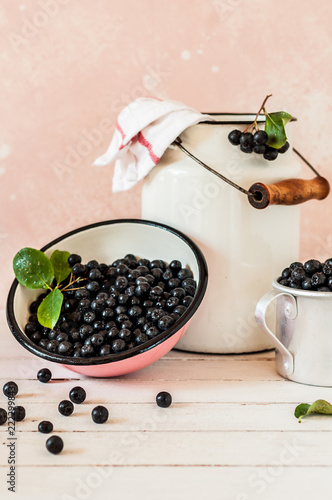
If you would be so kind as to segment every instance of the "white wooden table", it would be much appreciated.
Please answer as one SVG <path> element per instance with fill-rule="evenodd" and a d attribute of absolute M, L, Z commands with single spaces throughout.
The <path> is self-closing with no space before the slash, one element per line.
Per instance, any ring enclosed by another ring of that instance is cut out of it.
<path fill-rule="evenodd" d="M 9 331 L 2 312 L 0 326 L 0 383 L 15 379 L 20 389 L 15 403 L 26 408 L 27 418 L 16 426 L 16 494 L 7 490 L 8 456 L 8 430 L 6 424 L 0 428 L 0 499 L 30 500 L 117 499 L 159 499 L 206 499 L 229 500 L 275 499 L 296 500 L 303 498 L 331 498 L 332 436 L 332 417 L 321 416 L 305 419 L 300 425 L 293 415 L 296 404 L 322 398 L 332 401 L 332 389 L 304 386 L 284 380 L 275 371 L 273 352 L 244 355 L 196 355 L 174 351 L 152 366 L 128 376 L 114 379 L 90 379 L 79 376 L 55 364 L 47 363 L 31 355 L 16 342 Z M 69 389 L 80 384 L 87 390 L 87 401 L 76 408 L 72 416 L 64 417 L 58 413 L 57 406 L 60 400 L 68 398 Z M 46 436 L 37 431 L 38 421 L 50 419 L 54 425 L 54 433 L 62 436 L 65 448 L 60 455 L 52 455 L 45 448 Z M 104 425 L 93 424 L 90 414 L 96 404 L 104 404 L 110 411 L 110 420 Z M 154 397 L 161 390 L 169 391 L 173 397 L 173 405 L 167 409 L 157 408 Z M 37 370 L 47 366 L 53 371 L 54 381 L 44 385 L 36 379 Z M 7 401 L 1 390 L 0 407 L 6 407 Z"/>

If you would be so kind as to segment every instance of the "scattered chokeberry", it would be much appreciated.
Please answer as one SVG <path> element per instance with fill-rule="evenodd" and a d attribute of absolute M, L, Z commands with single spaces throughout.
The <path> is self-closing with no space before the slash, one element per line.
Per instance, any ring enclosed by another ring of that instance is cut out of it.
<path fill-rule="evenodd" d="M 74 403 L 76 404 L 80 404 L 84 402 L 86 398 L 86 391 L 81 387 L 79 386 L 72 388 L 69 394 L 70 400 Z"/>
<path fill-rule="evenodd" d="M 92 419 L 95 423 L 100 424 L 104 423 L 108 420 L 109 414 L 108 409 L 103 406 L 99 405 L 93 409 L 91 414 L 92 418 Z"/>
<path fill-rule="evenodd" d="M 2 408 L 0 408 L 0 426 L 4 424 L 5 422 L 6 424 L 7 418 L 7 414 L 6 410 L 5 410 Z"/>
<path fill-rule="evenodd" d="M 20 406 L 15 406 L 12 411 L 11 414 L 12 417 L 15 422 L 18 422 L 23 421 L 26 415 L 26 412 L 24 407 Z"/>
<path fill-rule="evenodd" d="M 53 435 L 55 436 L 51 436 L 46 442 L 46 447 L 49 452 L 53 454 L 58 454 L 63 450 L 64 444 L 62 438 L 59 437 L 59 436 Z"/>
<path fill-rule="evenodd" d="M 156 402 L 159 407 L 166 408 L 170 406 L 172 402 L 172 395 L 167 392 L 163 391 L 159 393 L 158 393 L 156 397 Z"/>
<path fill-rule="evenodd" d="M 68 400 L 64 400 L 59 403 L 58 408 L 59 413 L 66 417 L 71 415 L 72 414 L 74 410 L 74 406 L 72 402 Z"/>
<path fill-rule="evenodd" d="M 51 422 L 47 421 L 41 421 L 38 425 L 38 431 L 45 434 L 51 433 L 53 430 L 53 425 Z"/>
<path fill-rule="evenodd" d="M 16 383 L 12 381 L 8 381 L 3 387 L 3 392 L 6 397 L 14 397 L 17 395 L 18 391 L 18 387 Z"/>
<path fill-rule="evenodd" d="M 40 382 L 44 383 L 48 383 L 51 379 L 52 378 L 52 374 L 51 372 L 48 368 L 44 368 L 40 370 L 39 370 L 37 374 L 37 378 Z"/>

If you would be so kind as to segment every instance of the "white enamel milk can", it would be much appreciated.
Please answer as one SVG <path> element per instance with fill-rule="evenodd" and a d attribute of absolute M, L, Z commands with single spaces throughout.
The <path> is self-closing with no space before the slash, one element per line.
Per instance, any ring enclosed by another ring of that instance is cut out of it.
<path fill-rule="evenodd" d="M 206 258 L 209 270 L 209 281 L 206 295 L 187 332 L 176 347 L 183 350 L 206 353 L 237 353 L 258 351 L 273 347 L 271 339 L 264 334 L 255 322 L 255 307 L 274 277 L 291 262 L 299 259 L 300 207 L 296 203 L 319 197 L 312 186 L 305 186 L 305 193 L 292 192 L 291 202 L 289 193 L 284 197 L 276 183 L 294 178 L 304 184 L 312 181 L 301 181 L 301 161 L 291 148 L 273 161 L 267 161 L 260 155 L 243 153 L 228 142 L 228 134 L 235 129 L 244 130 L 254 119 L 256 115 L 214 114 L 215 121 L 199 123 L 186 129 L 181 135 L 176 145 L 170 145 L 159 162 L 145 179 L 142 192 L 142 218 L 154 220 L 173 226 L 190 236 L 201 248 Z M 241 192 L 198 163 L 195 159 L 243 188 Z M 287 134 L 291 146 L 294 121 L 287 124 Z M 257 119 L 260 128 L 264 128 L 264 115 Z M 262 211 L 267 198 L 272 204 Z M 279 204 L 273 206 L 271 197 Z M 256 209 L 249 201 L 256 201 Z M 251 186 L 255 195 L 248 193 Z M 264 189 L 272 185 L 272 190 Z"/>

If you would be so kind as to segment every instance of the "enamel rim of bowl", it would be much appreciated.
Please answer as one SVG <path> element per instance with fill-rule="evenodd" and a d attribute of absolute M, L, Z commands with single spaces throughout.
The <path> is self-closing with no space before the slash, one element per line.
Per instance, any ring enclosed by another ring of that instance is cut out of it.
<path fill-rule="evenodd" d="M 158 335 L 144 344 L 144 347 L 140 346 L 136 346 L 128 351 L 124 351 L 120 353 L 114 353 L 101 357 L 79 358 L 68 357 L 54 353 L 49 353 L 32 342 L 22 331 L 17 322 L 14 313 L 14 298 L 16 290 L 19 284 L 15 277 L 8 295 L 7 304 L 7 323 L 12 333 L 18 342 L 25 348 L 32 353 L 46 360 L 63 364 L 81 366 L 108 364 L 114 362 L 124 360 L 147 351 L 162 343 L 169 338 L 184 326 L 197 310 L 204 296 L 207 286 L 208 271 L 205 257 L 199 248 L 188 236 L 172 227 L 153 221 L 138 219 L 113 219 L 115 220 L 102 221 L 81 227 L 71 231 L 57 238 L 41 248 L 43 252 L 54 245 L 71 236 L 90 229 L 102 226 L 122 223 L 150 225 L 172 233 L 184 241 L 191 249 L 196 259 L 199 272 L 199 278 L 195 295 L 192 302 L 186 311 L 172 327 Z"/>

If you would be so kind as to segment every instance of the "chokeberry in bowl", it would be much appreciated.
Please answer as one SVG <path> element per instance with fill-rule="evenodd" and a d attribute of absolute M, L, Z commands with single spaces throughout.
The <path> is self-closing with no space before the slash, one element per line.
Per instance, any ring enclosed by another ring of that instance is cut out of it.
<path fill-rule="evenodd" d="M 39 305 L 46 298 L 45 290 L 32 290 L 22 286 L 15 278 L 9 293 L 7 303 L 7 321 L 13 335 L 24 348 L 45 360 L 63 364 L 68 369 L 91 377 L 107 377 L 123 375 L 146 367 L 159 359 L 172 349 L 184 334 L 195 312 L 203 299 L 207 285 L 207 266 L 202 252 L 191 239 L 176 229 L 156 222 L 136 219 L 120 219 L 95 223 L 64 234 L 41 249 L 49 258 L 55 250 L 70 252 L 69 262 L 73 276 L 83 279 L 66 289 L 59 319 L 52 330 L 41 326 L 38 321 L 37 312 Z"/>

